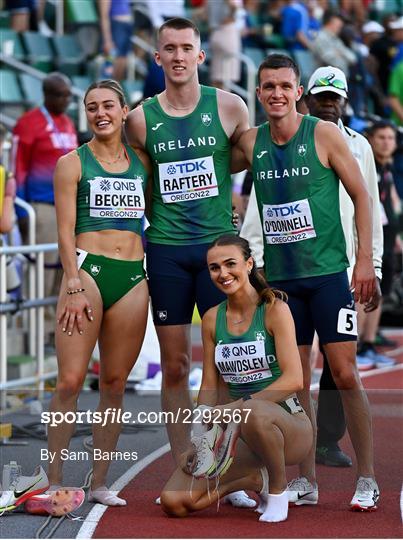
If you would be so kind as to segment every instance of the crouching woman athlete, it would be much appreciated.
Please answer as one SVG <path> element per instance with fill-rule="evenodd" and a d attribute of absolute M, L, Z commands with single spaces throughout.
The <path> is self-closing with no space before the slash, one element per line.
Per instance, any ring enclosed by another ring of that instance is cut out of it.
<path fill-rule="evenodd" d="M 55 194 L 60 255 L 64 272 L 57 309 L 56 345 L 58 362 L 58 375 L 56 388 L 50 407 L 50 412 L 67 413 L 76 412 L 77 399 L 85 379 L 90 358 L 98 339 L 101 369 L 99 382 L 100 400 L 97 411 L 103 415 L 108 408 L 121 408 L 127 378 L 138 356 L 145 333 L 148 305 L 148 289 L 143 268 L 142 219 L 144 212 L 144 191 L 147 180 L 149 165 L 144 155 L 139 155 L 122 142 L 122 127 L 128 112 L 122 89 L 116 81 L 107 80 L 93 83 L 85 93 L 84 101 L 88 123 L 93 135 L 89 143 L 59 159 L 55 173 Z M 121 427 L 120 423 L 111 421 L 102 417 L 102 423 L 93 423 L 94 464 L 89 500 L 109 505 L 125 505 L 126 501 L 119 498 L 104 486 L 110 461 L 113 457 Z M 62 466 L 75 424 L 64 422 L 48 429 L 48 448 L 55 460 L 49 463 L 48 474 L 51 487 L 62 484 Z"/>
<path fill-rule="evenodd" d="M 204 446 L 199 456 L 194 446 L 183 454 L 183 467 L 176 470 L 164 488 L 161 497 L 162 507 L 167 514 L 180 517 L 204 508 L 232 491 L 247 489 L 262 493 L 258 511 L 262 512 L 261 521 L 277 522 L 287 519 L 288 502 L 285 466 L 302 462 L 312 446 L 312 429 L 310 421 L 299 404 L 295 394 L 303 386 L 303 374 L 296 342 L 294 324 L 289 308 L 283 300 L 284 294 L 271 289 L 258 273 L 247 241 L 235 235 L 225 235 L 218 238 L 208 250 L 207 260 L 211 278 L 215 285 L 227 295 L 227 300 L 207 312 L 203 317 L 202 330 L 204 353 L 203 375 L 198 404 L 216 406 L 220 377 L 224 379 L 232 401 L 213 408 L 211 417 L 218 420 L 221 413 L 223 420 L 233 413 L 233 421 L 239 413 L 242 419 L 237 429 L 240 436 L 236 449 L 234 462 L 218 483 L 213 471 L 209 478 L 196 479 L 191 476 L 211 454 L 211 447 Z M 230 460 L 230 437 L 223 437 L 228 444 L 228 456 L 224 444 L 224 459 Z M 212 449 L 216 459 L 223 458 L 222 447 Z M 269 489 L 267 489 L 267 470 L 269 477 Z M 233 422 L 228 424 L 226 434 L 230 428 Z M 222 461 L 220 467 L 227 468 Z"/>

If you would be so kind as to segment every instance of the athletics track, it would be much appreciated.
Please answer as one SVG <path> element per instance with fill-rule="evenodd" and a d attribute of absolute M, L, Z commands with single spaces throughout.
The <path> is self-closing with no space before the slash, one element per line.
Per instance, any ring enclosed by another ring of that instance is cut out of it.
<path fill-rule="evenodd" d="M 111 538 L 332 538 L 401 538 L 403 530 L 400 503 L 403 477 L 402 470 L 403 442 L 402 405 L 403 373 L 403 333 L 398 331 L 392 337 L 399 340 L 398 348 L 388 353 L 399 361 L 398 366 L 367 372 L 363 377 L 363 382 L 368 392 L 373 418 L 375 461 L 376 473 L 381 492 L 380 508 L 374 513 L 353 513 L 347 509 L 355 487 L 355 468 L 339 469 L 317 465 L 317 474 L 320 498 L 317 506 L 290 507 L 288 521 L 276 524 L 259 523 L 257 514 L 251 510 L 234 508 L 227 504 L 221 504 L 218 513 L 215 505 L 203 511 L 184 519 L 168 518 L 154 502 L 174 466 L 167 446 L 150 456 L 144 467 L 139 463 L 135 468 L 116 488 L 125 485 L 120 494 L 129 502 L 126 508 L 108 508 L 107 512 L 101 505 L 96 505 L 83 525 L 78 537 Z M 340 445 L 352 456 L 352 448 L 349 440 L 346 436 Z M 287 472 L 289 480 L 296 475 L 296 467 L 290 467 Z"/>

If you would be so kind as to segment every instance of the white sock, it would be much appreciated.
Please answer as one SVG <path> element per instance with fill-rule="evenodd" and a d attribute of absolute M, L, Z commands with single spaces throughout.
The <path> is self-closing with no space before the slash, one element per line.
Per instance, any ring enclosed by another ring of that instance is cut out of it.
<path fill-rule="evenodd" d="M 240 508 L 254 508 L 256 505 L 256 501 L 248 496 L 245 491 L 236 491 L 225 496 L 224 502 L 229 502 L 232 506 Z"/>
<path fill-rule="evenodd" d="M 269 483 L 269 478 L 267 469 L 264 466 L 260 471 L 262 478 L 262 488 L 258 495 L 259 499 L 259 503 L 255 510 L 257 512 L 261 514 L 265 512 L 267 505 L 268 501 Z"/>
<path fill-rule="evenodd" d="M 127 501 L 121 498 L 116 495 L 117 492 L 109 491 L 106 486 L 102 486 L 95 490 L 90 490 L 88 496 L 88 501 L 103 504 L 107 506 L 127 506 Z"/>
<path fill-rule="evenodd" d="M 267 506 L 265 512 L 260 516 L 259 521 L 266 522 L 278 522 L 286 520 L 288 515 L 288 494 L 286 489 L 283 493 L 279 494 L 270 494 L 269 492 Z"/>

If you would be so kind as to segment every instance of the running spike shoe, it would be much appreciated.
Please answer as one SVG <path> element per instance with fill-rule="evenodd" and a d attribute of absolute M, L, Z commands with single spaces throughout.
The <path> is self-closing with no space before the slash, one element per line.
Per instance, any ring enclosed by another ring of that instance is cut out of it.
<path fill-rule="evenodd" d="M 379 499 L 380 495 L 379 488 L 376 482 L 373 478 L 367 478 L 362 476 L 358 478 L 356 490 L 354 495 L 350 503 L 351 510 L 356 511 L 375 511 L 377 508 L 377 503 Z"/>
<path fill-rule="evenodd" d="M 42 467 L 38 466 L 35 470 L 32 476 L 20 476 L 10 485 L 8 490 L 3 492 L 2 496 L 0 498 L 0 512 L 11 510 L 23 503 L 32 496 L 41 494 L 47 490 L 49 486 L 49 482 L 46 474 Z"/>
<path fill-rule="evenodd" d="M 318 487 L 316 483 L 314 484 L 308 481 L 308 479 L 304 477 L 298 477 L 290 482 L 288 485 L 288 499 L 290 503 L 297 505 L 316 505 L 318 502 Z"/>
<path fill-rule="evenodd" d="M 63 487 L 55 491 L 48 491 L 48 492 L 30 497 L 25 503 L 25 511 L 31 514 L 42 515 L 62 516 L 77 510 L 82 504 L 85 498 L 85 493 L 82 488 L 68 487 Z"/>
<path fill-rule="evenodd" d="M 216 468 L 209 476 L 209 478 L 214 478 L 225 474 L 233 462 L 235 455 L 236 445 L 240 432 L 240 427 L 239 423 L 231 422 L 227 424 L 227 426 L 223 436 L 222 441 L 217 451 L 216 458 Z"/>
<path fill-rule="evenodd" d="M 216 455 L 223 438 L 223 431 L 220 425 L 214 422 L 211 429 L 200 436 L 195 436 L 192 438 L 192 442 L 196 449 L 196 464 L 192 473 L 194 477 L 199 478 L 208 476 L 215 471 L 217 463 Z"/>

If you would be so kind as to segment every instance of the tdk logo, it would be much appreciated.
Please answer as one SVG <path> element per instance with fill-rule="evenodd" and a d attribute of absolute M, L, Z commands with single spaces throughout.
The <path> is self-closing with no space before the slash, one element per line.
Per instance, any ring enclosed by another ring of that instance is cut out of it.
<path fill-rule="evenodd" d="M 286 217 L 292 215 L 301 213 L 301 209 L 300 211 L 299 206 L 300 203 L 295 203 L 297 204 L 293 204 L 284 206 L 272 207 L 268 209 L 267 214 L 268 217 L 274 217 L 272 216 L 281 217 Z"/>
<path fill-rule="evenodd" d="M 168 174 L 175 174 L 177 168 L 179 170 L 180 174 L 184 174 L 196 172 L 201 171 L 206 171 L 205 160 L 195 161 L 180 163 L 176 163 L 174 167 L 167 169 Z"/>

